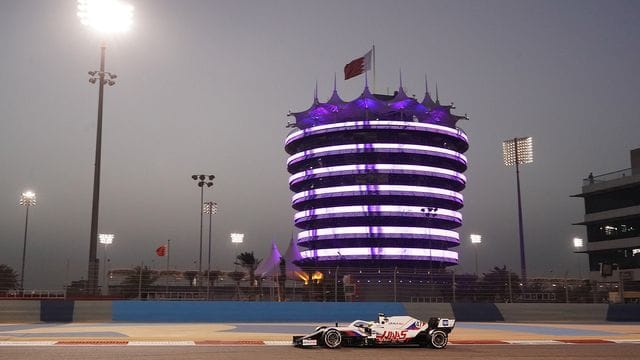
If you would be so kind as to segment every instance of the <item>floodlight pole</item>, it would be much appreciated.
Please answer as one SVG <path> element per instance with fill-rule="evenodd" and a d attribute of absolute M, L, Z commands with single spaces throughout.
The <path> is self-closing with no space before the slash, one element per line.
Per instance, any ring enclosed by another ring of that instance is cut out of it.
<path fill-rule="evenodd" d="M 475 250 L 475 271 L 476 279 L 478 276 L 478 244 L 474 244 Z"/>
<path fill-rule="evenodd" d="M 24 291 L 24 277 L 25 267 L 26 253 L 27 237 L 28 223 L 29 213 L 29 209 L 30 205 L 26 203 L 26 213 L 25 218 L 24 237 L 23 244 L 22 261 L 21 268 L 20 289 L 22 291 Z M 24 296 L 24 294 L 21 295 Z"/>
<path fill-rule="evenodd" d="M 105 80 L 105 61 L 106 45 L 104 42 L 101 47 L 100 69 L 98 73 L 99 90 L 97 127 L 93 189 L 92 210 L 90 236 L 89 258 L 87 282 L 88 291 L 90 295 L 96 295 L 98 286 L 99 262 L 97 255 L 98 229 L 99 204 L 100 186 L 101 160 L 102 117 L 103 115 L 103 99 Z"/>
<path fill-rule="evenodd" d="M 524 236 L 523 227 L 523 221 L 521 201 L 521 195 L 519 173 L 518 141 L 518 139 L 514 137 L 515 163 L 516 168 L 517 190 L 518 210 L 519 232 L 520 251 L 521 273 L 522 281 L 526 286 L 527 280 L 526 266 L 525 249 Z"/>

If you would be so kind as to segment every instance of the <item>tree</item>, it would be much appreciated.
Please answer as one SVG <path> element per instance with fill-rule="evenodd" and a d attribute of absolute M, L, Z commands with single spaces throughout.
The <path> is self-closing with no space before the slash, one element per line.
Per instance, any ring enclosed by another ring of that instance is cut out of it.
<path fill-rule="evenodd" d="M 234 271 L 232 272 L 227 273 L 228 277 L 236 282 L 236 292 L 237 300 L 240 300 L 241 297 L 240 292 L 240 281 L 244 278 L 246 274 L 244 272 L 240 271 Z"/>
<path fill-rule="evenodd" d="M 249 275 L 249 279 L 251 288 L 255 288 L 256 279 L 255 272 L 262 259 L 256 259 L 253 252 L 243 252 L 237 255 L 237 260 L 236 264 L 241 266 L 247 271 Z"/>
<path fill-rule="evenodd" d="M 137 266 L 133 268 L 133 272 L 124 279 L 122 283 L 123 293 L 124 297 L 135 297 L 149 291 L 153 283 L 158 280 L 159 276 L 155 271 L 149 269 L 148 267 Z"/>
<path fill-rule="evenodd" d="M 186 277 L 189 283 L 189 286 L 201 285 L 197 282 L 195 281 L 198 275 L 198 271 L 190 270 L 183 272 L 183 276 Z"/>
<path fill-rule="evenodd" d="M 505 301 L 512 302 L 517 295 L 521 292 L 520 280 L 517 274 L 507 270 L 506 265 L 501 268 L 496 266 L 490 273 L 484 273 L 480 284 L 482 288 L 482 294 L 479 294 L 479 298 L 484 298 L 485 300 L 499 302 Z"/>
<path fill-rule="evenodd" d="M 9 266 L 4 264 L 0 264 L 0 291 L 4 291 L 14 289 L 18 287 L 17 273 Z"/>

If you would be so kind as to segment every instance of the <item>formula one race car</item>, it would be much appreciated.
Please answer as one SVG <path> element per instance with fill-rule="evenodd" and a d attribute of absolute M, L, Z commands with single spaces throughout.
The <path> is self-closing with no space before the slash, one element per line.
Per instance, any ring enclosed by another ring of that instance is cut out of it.
<path fill-rule="evenodd" d="M 448 340 L 448 334 L 452 331 L 455 324 L 455 319 L 430 318 L 427 323 L 409 316 L 395 316 L 387 317 L 381 313 L 378 317 L 378 321 L 370 321 L 356 320 L 344 327 L 334 326 L 319 326 L 313 333 L 303 336 L 293 336 L 293 344 L 298 347 L 323 346 L 332 349 L 342 346 L 359 346 L 416 345 L 441 349 L 447 346 Z"/>

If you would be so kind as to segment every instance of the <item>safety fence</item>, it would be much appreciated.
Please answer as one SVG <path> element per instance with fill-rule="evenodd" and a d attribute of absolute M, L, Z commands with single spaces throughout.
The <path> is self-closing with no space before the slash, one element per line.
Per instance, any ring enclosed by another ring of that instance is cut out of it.
<path fill-rule="evenodd" d="M 0 298 L 8 299 L 12 298 L 123 299 L 155 300 L 232 301 L 370 302 L 375 301 L 417 303 L 627 303 L 640 302 L 640 287 L 637 282 L 629 281 L 600 282 L 566 277 L 531 277 L 525 282 L 505 267 L 496 267 L 488 272 L 480 274 L 460 274 L 444 269 L 409 269 L 405 268 L 383 269 L 361 268 L 305 268 L 263 276 L 239 269 L 232 271 L 213 271 L 209 274 L 192 271 L 158 271 L 140 267 L 110 272 L 108 280 L 102 283 L 98 293 L 89 294 L 84 281 L 76 281 L 60 291 L 28 290 L 0 290 Z"/>

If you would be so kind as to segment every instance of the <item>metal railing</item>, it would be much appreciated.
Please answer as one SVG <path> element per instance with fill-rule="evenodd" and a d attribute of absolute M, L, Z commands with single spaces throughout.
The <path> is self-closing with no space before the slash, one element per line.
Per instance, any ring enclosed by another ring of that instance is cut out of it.
<path fill-rule="evenodd" d="M 628 168 L 616 171 L 598 175 L 595 176 L 591 174 L 583 179 L 583 186 L 586 186 L 594 184 L 601 183 L 629 176 L 632 176 L 632 168 Z"/>
<path fill-rule="evenodd" d="M 64 290 L 43 290 L 35 289 L 33 290 L 12 290 L 0 291 L 0 299 L 66 299 L 66 294 Z"/>

